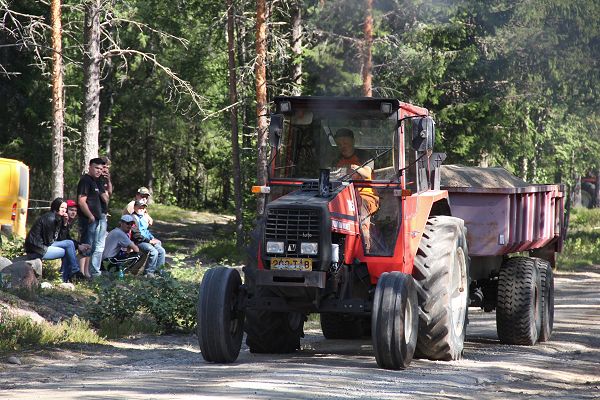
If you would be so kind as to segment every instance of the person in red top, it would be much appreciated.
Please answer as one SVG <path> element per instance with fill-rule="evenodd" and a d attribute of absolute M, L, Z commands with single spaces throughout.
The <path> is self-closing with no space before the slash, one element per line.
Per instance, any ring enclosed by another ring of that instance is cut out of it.
<path fill-rule="evenodd" d="M 372 180 L 373 160 L 363 165 L 370 157 L 364 152 L 354 147 L 354 134 L 352 130 L 345 128 L 340 128 L 336 133 L 334 137 L 340 152 L 340 157 L 335 165 L 338 167 L 345 167 L 355 171 L 351 179 L 364 180 Z M 370 251 L 371 240 L 370 235 L 370 225 L 371 215 L 377 211 L 379 207 L 379 198 L 371 188 L 358 188 L 359 200 L 359 212 L 361 229 L 364 239 L 366 254 Z"/>

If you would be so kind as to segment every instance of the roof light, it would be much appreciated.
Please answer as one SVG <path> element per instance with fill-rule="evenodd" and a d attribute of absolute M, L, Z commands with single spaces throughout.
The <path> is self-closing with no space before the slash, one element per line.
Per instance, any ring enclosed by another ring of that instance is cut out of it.
<path fill-rule="evenodd" d="M 287 113 L 291 112 L 291 102 L 289 101 L 283 101 L 279 103 L 280 111 L 283 113 Z"/>
<path fill-rule="evenodd" d="M 380 111 L 384 114 L 391 114 L 393 109 L 392 104 L 392 103 L 387 102 L 383 102 L 381 103 L 380 104 Z"/>
<path fill-rule="evenodd" d="M 270 187 L 268 186 L 252 186 L 251 192 L 257 194 L 266 194 L 270 193 Z"/>

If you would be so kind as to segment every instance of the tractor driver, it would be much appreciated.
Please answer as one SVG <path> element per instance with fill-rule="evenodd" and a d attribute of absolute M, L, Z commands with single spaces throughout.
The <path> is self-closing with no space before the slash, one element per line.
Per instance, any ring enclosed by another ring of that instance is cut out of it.
<path fill-rule="evenodd" d="M 334 138 L 340 152 L 340 156 L 336 163 L 336 167 L 342 167 L 349 168 L 355 171 L 352 177 L 356 179 L 371 180 L 374 163 L 372 161 L 362 166 L 370 157 L 364 152 L 354 147 L 354 134 L 352 130 L 346 128 L 342 128 L 336 131 Z M 357 188 L 359 196 L 359 211 L 361 230 L 364 238 L 365 248 L 365 253 L 369 253 L 371 245 L 370 229 L 371 217 L 379 208 L 379 198 L 374 192 L 372 188 Z"/>

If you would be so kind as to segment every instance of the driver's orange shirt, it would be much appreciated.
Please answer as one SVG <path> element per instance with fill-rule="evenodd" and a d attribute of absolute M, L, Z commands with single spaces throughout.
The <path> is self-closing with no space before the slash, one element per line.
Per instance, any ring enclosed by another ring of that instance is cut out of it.
<path fill-rule="evenodd" d="M 345 167 L 350 168 L 352 164 L 361 166 L 365 160 L 360 160 L 355 151 L 355 153 L 349 158 L 342 157 L 339 159 L 336 166 L 339 167 Z M 379 198 L 374 192 L 372 188 L 359 188 L 358 191 L 361 197 L 369 197 L 373 199 L 377 205 L 378 208 L 378 204 Z M 363 179 L 367 180 L 371 180 L 373 178 L 371 177 Z M 371 170 L 372 172 L 372 167 L 370 166 Z M 374 210 L 369 212 L 374 212 Z"/>

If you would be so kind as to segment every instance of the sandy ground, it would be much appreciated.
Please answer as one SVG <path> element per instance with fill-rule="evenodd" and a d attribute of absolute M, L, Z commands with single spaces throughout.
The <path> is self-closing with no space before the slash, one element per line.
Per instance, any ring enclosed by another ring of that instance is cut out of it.
<path fill-rule="evenodd" d="M 229 365 L 208 364 L 202 360 L 194 335 L 180 335 L 142 338 L 112 342 L 108 345 L 39 351 L 19 354 L 23 365 L 11 365 L 0 359 L 0 398 L 21 399 L 108 399 L 117 398 L 140 399 L 207 398 L 232 399 L 246 398 L 275 399 L 352 399 L 361 398 L 384 399 L 416 398 L 423 399 L 501 399 L 516 398 L 539 399 L 600 399 L 600 266 L 575 273 L 558 273 L 556 279 L 555 331 L 551 341 L 531 347 L 500 345 L 496 338 L 494 313 L 487 314 L 472 308 L 464 359 L 453 362 L 437 362 L 415 359 L 408 370 L 388 371 L 377 368 L 369 341 L 335 341 L 323 339 L 318 329 L 309 330 L 303 342 L 303 350 L 295 354 L 282 356 L 253 355 L 244 347 L 237 362 Z"/>

